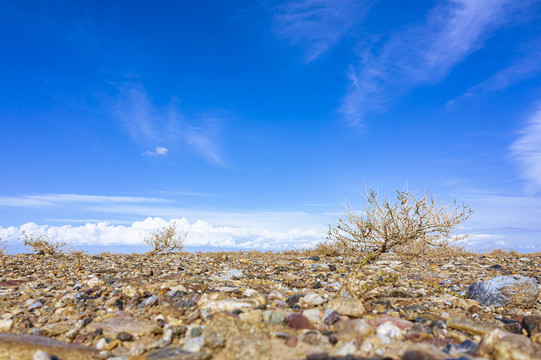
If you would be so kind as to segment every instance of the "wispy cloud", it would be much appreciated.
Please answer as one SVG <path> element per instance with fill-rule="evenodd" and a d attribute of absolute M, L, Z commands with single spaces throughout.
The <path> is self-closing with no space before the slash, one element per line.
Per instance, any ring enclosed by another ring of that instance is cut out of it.
<path fill-rule="evenodd" d="M 376 1 L 372 0 L 293 0 L 277 7 L 274 19 L 274 32 L 278 37 L 289 39 L 292 44 L 306 49 L 306 61 L 309 62 L 315 59 L 334 45 L 352 28 L 362 21 L 366 13 Z"/>
<path fill-rule="evenodd" d="M 142 153 L 142 155 L 157 156 L 163 156 L 167 155 L 169 151 L 168 149 L 164 147 L 156 146 L 154 150 L 155 151 L 152 151 L 148 150 Z"/>
<path fill-rule="evenodd" d="M 157 107 L 141 85 L 124 85 L 119 87 L 120 94 L 117 100 L 114 112 L 128 132 L 135 140 L 146 144 L 158 142 L 168 144 L 168 148 L 182 142 L 187 145 L 197 154 L 201 156 L 212 165 L 222 166 L 226 165 L 217 142 L 222 119 L 207 113 L 187 116 L 179 109 L 178 102 L 174 99 L 164 107 Z M 167 154 L 169 149 L 162 146 L 157 146 L 154 151 L 145 151 L 142 155 L 162 156 Z"/>
<path fill-rule="evenodd" d="M 463 61 L 466 56 L 482 47 L 485 40 L 493 34 L 494 30 L 511 21 L 516 19 L 521 10 L 529 6 L 531 1 L 520 2 L 509 0 L 457 0 L 447 2 L 432 9 L 423 23 L 392 35 L 384 44 L 360 44 L 357 49 L 360 63 L 350 71 L 350 88 L 343 101 L 342 112 L 351 124 L 362 125 L 366 112 L 386 110 L 394 97 L 413 87 L 428 83 L 435 83 L 444 78 L 455 65 Z"/>
<path fill-rule="evenodd" d="M 527 190 L 532 193 L 538 193 L 541 189 L 541 102 L 535 111 L 531 114 L 527 123 L 520 133 L 519 138 L 510 146 L 511 154 L 518 164 L 520 169 L 520 175 L 527 183 Z"/>
<path fill-rule="evenodd" d="M 537 42 L 528 44 L 528 52 L 515 61 L 512 65 L 501 70 L 488 79 L 468 89 L 465 93 L 458 97 L 449 101 L 445 106 L 449 108 L 464 100 L 485 92 L 502 90 L 519 83 L 522 81 L 527 80 L 541 73 L 541 41 L 535 41 Z"/>
<path fill-rule="evenodd" d="M 70 204 L 112 204 L 157 203 L 164 203 L 168 200 L 152 197 L 111 196 L 95 195 L 67 194 L 42 194 L 38 195 L 28 195 L 16 197 L 10 197 L 0 196 L 0 206 L 13 207 L 31 207 L 54 206 Z"/>

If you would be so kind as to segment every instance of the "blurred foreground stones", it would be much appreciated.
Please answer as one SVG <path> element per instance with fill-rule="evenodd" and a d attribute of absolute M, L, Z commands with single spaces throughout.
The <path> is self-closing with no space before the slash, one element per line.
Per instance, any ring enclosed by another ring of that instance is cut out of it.
<path fill-rule="evenodd" d="M 227 253 L 186 253 L 151 256 L 144 254 L 123 255 L 119 254 L 45 256 L 26 254 L 5 257 L 0 273 L 0 359 L 29 360 L 109 359 L 120 360 L 199 359 L 241 360 L 246 359 L 349 359 L 541 359 L 541 303 L 539 297 L 539 284 L 541 280 L 541 255 L 464 255 L 451 259 L 418 259 L 408 262 L 389 255 L 358 270 L 356 258 L 249 252 Z"/>

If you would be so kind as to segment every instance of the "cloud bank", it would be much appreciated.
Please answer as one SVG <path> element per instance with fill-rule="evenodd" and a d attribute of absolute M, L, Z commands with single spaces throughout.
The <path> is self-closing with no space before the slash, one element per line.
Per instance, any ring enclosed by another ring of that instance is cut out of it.
<path fill-rule="evenodd" d="M 291 248 L 292 244 L 299 248 L 310 246 L 320 241 L 324 240 L 327 228 L 323 226 L 315 227 L 290 229 L 285 231 L 271 230 L 253 227 L 214 226 L 207 222 L 199 220 L 191 223 L 184 218 L 167 221 L 159 217 L 149 218 L 142 221 L 137 221 L 128 226 L 120 225 L 112 225 L 106 222 L 90 223 L 79 226 L 65 225 L 61 226 L 39 225 L 31 222 L 18 227 L 0 227 L 0 238 L 9 241 L 15 241 L 21 237 L 23 231 L 29 234 L 45 234 L 52 241 L 61 241 L 73 245 L 144 245 L 144 239 L 148 234 L 173 222 L 177 224 L 179 233 L 188 233 L 185 242 L 186 247 L 217 247 L 237 249 L 279 250 Z"/>

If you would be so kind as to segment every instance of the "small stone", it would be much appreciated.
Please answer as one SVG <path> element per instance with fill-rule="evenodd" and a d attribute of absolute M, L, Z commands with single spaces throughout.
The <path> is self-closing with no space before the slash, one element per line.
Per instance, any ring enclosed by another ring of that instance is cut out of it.
<path fill-rule="evenodd" d="M 522 319 L 521 323 L 522 327 L 526 330 L 527 334 L 531 337 L 536 334 L 541 333 L 541 315 L 529 315 L 531 316 L 526 316 Z"/>
<path fill-rule="evenodd" d="M 32 360 L 52 360 L 51 356 L 47 353 L 46 352 L 41 350 L 37 350 L 34 354 L 32 358 Z"/>
<path fill-rule="evenodd" d="M 143 308 L 148 307 L 155 305 L 158 301 L 158 296 L 156 295 L 152 295 L 144 300 L 139 304 L 139 308 Z"/>
<path fill-rule="evenodd" d="M 476 348 L 478 344 L 475 342 L 470 340 L 466 340 L 459 344 L 450 344 L 446 345 L 443 349 L 443 351 L 451 356 L 455 357 L 460 355 L 471 351 Z"/>
<path fill-rule="evenodd" d="M 286 318 L 284 314 L 280 312 L 268 310 L 264 310 L 262 314 L 263 320 L 264 321 L 268 323 L 272 323 L 281 325 L 284 324 Z"/>
<path fill-rule="evenodd" d="M 12 326 L 13 322 L 13 320 L 11 319 L 0 319 L 0 332 L 4 332 L 5 333 L 9 332 Z"/>
<path fill-rule="evenodd" d="M 478 301 L 483 306 L 507 307 L 516 306 L 526 306 L 535 304 L 536 300 L 539 295 L 539 289 L 535 279 L 523 276 L 499 276 L 490 280 L 473 283 L 468 290 L 468 298 Z"/>
<path fill-rule="evenodd" d="M 441 351 L 435 346 L 431 344 L 423 343 L 420 343 L 409 346 L 406 351 L 401 358 L 401 360 L 443 360 L 449 357 L 445 353 Z"/>
<path fill-rule="evenodd" d="M 358 299 L 349 298 L 345 298 L 339 297 L 340 298 L 335 298 L 329 301 L 326 305 L 327 309 L 333 309 L 341 315 L 349 316 L 354 317 L 360 317 L 364 314 L 365 310 L 364 305 L 362 301 Z"/>
<path fill-rule="evenodd" d="M 327 309 L 324 314 L 323 319 L 322 319 L 325 324 L 330 326 L 339 321 L 340 320 L 340 316 L 338 312 L 332 309 Z"/>
<path fill-rule="evenodd" d="M 309 293 L 300 299 L 301 306 L 306 307 L 311 306 L 315 306 L 323 304 L 325 300 L 321 295 L 314 293 Z"/>
<path fill-rule="evenodd" d="M 298 330 L 303 329 L 308 329 L 312 328 L 312 324 L 308 318 L 301 314 L 295 313 L 293 313 L 288 316 L 286 321 L 288 326 L 290 327 Z"/>
<path fill-rule="evenodd" d="M 198 336 L 200 337 L 191 338 L 186 341 L 183 347 L 184 350 L 194 353 L 196 353 L 200 352 L 204 345 L 204 339 L 202 336 Z"/>
<path fill-rule="evenodd" d="M 134 338 L 133 337 L 130 333 L 122 331 L 117 334 L 117 339 L 118 339 L 122 341 L 130 341 Z"/>
<path fill-rule="evenodd" d="M 316 261 L 320 261 L 320 257 L 316 256 L 312 256 L 307 259 L 309 260 Z"/>
<path fill-rule="evenodd" d="M 492 359 L 504 360 L 527 359 L 541 359 L 541 346 L 535 344 L 526 337 L 520 335 L 508 333 L 500 329 L 496 329 L 484 335 L 478 347 L 473 352 L 474 356 L 482 357 Z"/>
<path fill-rule="evenodd" d="M 316 353 L 308 354 L 306 358 L 306 360 L 327 360 L 329 357 L 328 353 L 324 353 L 326 352 L 322 353 Z"/>
<path fill-rule="evenodd" d="M 320 316 L 321 312 L 320 309 L 308 309 L 303 311 L 303 315 L 307 318 L 312 322 L 316 323 L 320 322 Z"/>
<path fill-rule="evenodd" d="M 302 298 L 302 295 L 298 294 L 294 294 L 294 295 L 289 296 L 286 301 L 287 304 L 291 307 L 299 303 L 300 298 Z"/>
<path fill-rule="evenodd" d="M 447 322 L 447 327 L 458 330 L 460 330 L 472 335 L 483 335 L 493 330 L 495 328 L 486 324 L 474 321 L 463 316 L 460 316 L 455 318 L 449 319 Z"/>
<path fill-rule="evenodd" d="M 402 330 L 392 322 L 389 321 L 384 323 L 378 327 L 376 332 L 376 336 L 380 338 L 382 343 L 385 344 L 389 343 L 393 340 L 399 340 L 403 337 Z"/>
<path fill-rule="evenodd" d="M 43 303 L 39 301 L 37 301 L 35 302 L 27 308 L 30 310 L 42 307 L 43 305 Z"/>
<path fill-rule="evenodd" d="M 114 337 L 121 332 L 128 332 L 132 334 L 136 334 L 140 336 L 150 332 L 155 327 L 155 323 L 145 319 L 125 317 L 112 317 L 99 322 L 92 322 L 86 327 L 90 331 L 94 331 L 100 329 L 104 335 Z"/>

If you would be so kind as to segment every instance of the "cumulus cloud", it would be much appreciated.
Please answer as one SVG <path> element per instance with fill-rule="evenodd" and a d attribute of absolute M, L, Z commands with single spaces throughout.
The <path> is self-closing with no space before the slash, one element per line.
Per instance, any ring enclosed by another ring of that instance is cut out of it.
<path fill-rule="evenodd" d="M 154 151 L 147 150 L 141 155 L 156 156 L 166 156 L 169 151 L 168 149 L 164 147 L 156 146 L 154 150 Z"/>
<path fill-rule="evenodd" d="M 527 188 L 530 193 L 537 193 L 541 188 L 541 103 L 530 117 L 525 127 L 521 130 L 518 138 L 511 146 L 511 154 L 519 166 L 520 170 L 520 175 L 527 183 Z"/>
<path fill-rule="evenodd" d="M 23 231 L 29 234 L 46 234 L 50 240 L 66 242 L 72 245 L 142 245 L 146 236 L 153 231 L 173 223 L 178 224 L 178 231 L 182 233 L 188 232 L 185 242 L 185 246 L 204 247 L 223 247 L 237 249 L 255 249 L 264 250 L 271 249 L 275 250 L 297 247 L 309 246 L 324 239 L 326 234 L 326 227 L 293 228 L 284 231 L 264 229 L 256 227 L 215 226 L 207 222 L 199 220 L 191 223 L 184 218 L 167 221 L 161 218 L 149 218 L 142 221 L 137 221 L 128 226 L 120 225 L 112 225 L 106 222 L 90 223 L 79 226 L 65 225 L 61 226 L 39 225 L 31 222 L 18 227 L 0 228 L 0 236 L 3 240 L 14 241 L 21 237 Z"/>

